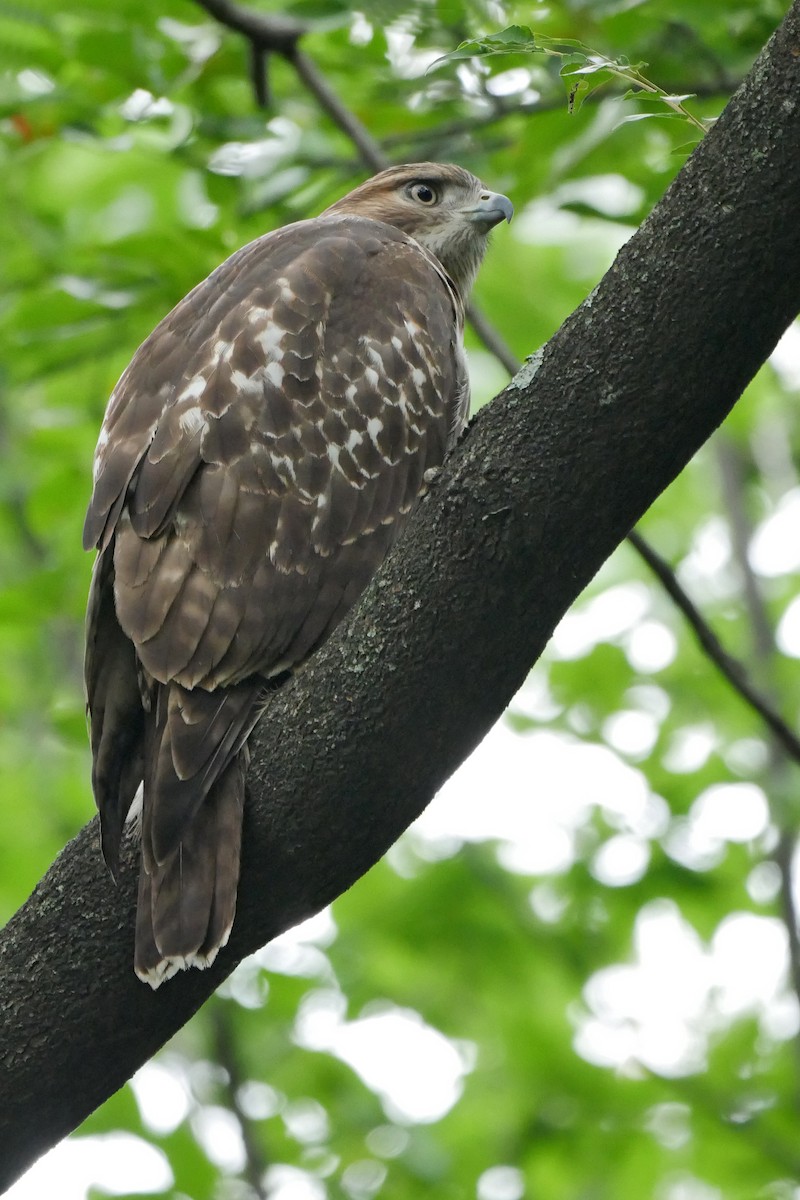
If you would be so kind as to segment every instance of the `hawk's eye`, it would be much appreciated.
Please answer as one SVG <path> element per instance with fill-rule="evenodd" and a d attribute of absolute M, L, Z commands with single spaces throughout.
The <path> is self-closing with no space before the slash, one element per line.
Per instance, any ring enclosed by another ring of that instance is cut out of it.
<path fill-rule="evenodd" d="M 434 205 L 438 199 L 436 191 L 427 183 L 418 182 L 410 185 L 407 190 L 409 197 L 425 205 L 430 206 Z"/>

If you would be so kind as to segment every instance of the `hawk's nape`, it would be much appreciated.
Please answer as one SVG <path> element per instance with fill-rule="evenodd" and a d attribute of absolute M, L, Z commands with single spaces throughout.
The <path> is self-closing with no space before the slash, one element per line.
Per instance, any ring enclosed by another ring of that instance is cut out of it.
<path fill-rule="evenodd" d="M 137 351 L 110 398 L 95 455 L 94 488 L 86 519 L 84 545 L 98 548 L 87 614 L 86 682 L 93 756 L 93 787 L 101 818 L 103 854 L 115 873 L 123 830 L 140 787 L 142 844 L 135 955 L 135 971 L 154 987 L 184 966 L 208 966 L 228 939 L 235 914 L 248 739 L 268 685 L 302 663 L 327 637 L 364 590 L 464 426 L 470 397 L 462 344 L 464 305 L 492 227 L 513 214 L 511 204 L 458 166 L 425 163 L 393 168 L 364 183 L 319 216 L 263 236 L 237 252 L 175 307 Z"/>

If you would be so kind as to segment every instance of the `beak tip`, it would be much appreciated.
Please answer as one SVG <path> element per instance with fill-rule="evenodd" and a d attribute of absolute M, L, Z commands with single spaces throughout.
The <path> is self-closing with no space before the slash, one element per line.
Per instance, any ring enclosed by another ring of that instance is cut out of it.
<path fill-rule="evenodd" d="M 511 201 L 504 194 L 492 193 L 482 199 L 481 205 L 485 204 L 484 214 L 491 219 L 492 225 L 498 224 L 503 221 L 510 223 L 514 214 L 514 207 Z"/>

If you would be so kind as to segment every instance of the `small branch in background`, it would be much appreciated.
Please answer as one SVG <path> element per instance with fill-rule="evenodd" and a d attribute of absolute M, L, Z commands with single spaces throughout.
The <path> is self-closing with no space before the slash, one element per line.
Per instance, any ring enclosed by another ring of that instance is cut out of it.
<path fill-rule="evenodd" d="M 732 440 L 723 435 L 717 437 L 715 444 L 734 557 L 742 576 L 745 607 L 750 619 L 753 639 L 753 654 L 765 685 L 769 687 L 769 669 L 776 652 L 774 634 L 760 584 L 751 565 L 749 556 L 752 528 L 745 505 L 746 464 L 742 454 Z M 796 846 L 794 832 L 789 830 L 787 817 L 775 801 L 775 796 L 786 790 L 786 756 L 796 760 L 774 728 L 770 748 L 769 775 L 772 795 L 771 814 L 780 832 L 780 840 L 773 857 L 781 875 L 781 907 L 789 944 L 789 976 L 796 998 L 800 1004 L 800 932 L 793 885 L 793 863 Z M 800 1055 L 800 1036 L 794 1039 L 796 1052 Z M 796 1102 L 800 1109 L 800 1095 Z"/>
<path fill-rule="evenodd" d="M 246 1156 L 245 1166 L 242 1173 L 257 1200 L 268 1200 L 263 1180 L 268 1166 L 254 1122 L 242 1109 L 239 1094 L 240 1088 L 246 1080 L 242 1072 L 230 1018 L 229 1003 L 216 998 L 208 1008 L 215 1061 L 221 1065 L 227 1074 L 227 1083 L 225 1087 L 227 1107 L 236 1117 L 240 1125 Z"/>
<path fill-rule="evenodd" d="M 512 377 L 521 369 L 521 363 L 500 333 L 477 306 L 470 304 L 467 310 L 467 317 L 474 331 L 487 350 L 495 356 Z"/>
<path fill-rule="evenodd" d="M 702 615 L 678 582 L 673 570 L 666 562 L 635 530 L 628 535 L 628 540 L 658 578 L 665 590 L 688 621 L 705 653 L 742 698 L 763 720 L 787 755 L 800 764 L 800 739 L 774 709 L 768 700 L 753 685 L 743 664 L 728 653 Z"/>
<path fill-rule="evenodd" d="M 729 438 L 722 434 L 714 442 L 721 479 L 723 496 L 731 537 L 733 556 L 742 577 L 746 609 L 750 618 L 753 635 L 753 650 L 757 660 L 765 671 L 775 651 L 773 632 L 763 600 L 759 583 L 752 569 L 749 558 L 749 547 L 752 535 L 752 529 L 744 505 L 745 471 L 741 456 Z"/>
<path fill-rule="evenodd" d="M 780 871 L 781 877 L 781 904 L 784 922 L 790 932 L 789 943 L 790 978 L 795 995 L 800 999 L 800 941 L 797 936 L 798 924 L 798 914 L 793 885 L 793 864 L 797 847 L 797 840 L 793 833 L 782 831 L 774 855 L 774 860 Z"/>
<path fill-rule="evenodd" d="M 295 47 L 292 53 L 286 56 L 301 80 L 333 122 L 352 142 L 359 152 L 362 162 L 373 171 L 381 171 L 390 165 L 390 160 L 363 124 L 343 103 L 313 62 L 307 55 Z"/>
<path fill-rule="evenodd" d="M 259 108 L 267 109 L 271 102 L 269 83 L 269 54 L 259 45 L 251 40 L 250 45 L 250 75 L 256 102 Z"/>
<path fill-rule="evenodd" d="M 308 30 L 308 25 L 281 14 L 271 13 L 259 13 L 227 0 L 196 0 L 200 6 L 223 25 L 243 34 L 265 52 L 273 52 L 286 56 L 294 50 L 299 40 Z"/>
<path fill-rule="evenodd" d="M 516 103 L 505 102 L 497 105 L 490 111 L 451 121 L 429 129 L 413 132 L 408 130 L 382 138 L 381 144 L 385 152 L 390 152 L 401 147 L 425 147 L 431 144 L 435 146 L 445 144 L 465 135 L 473 135 L 477 129 L 486 129 L 515 117 L 538 116 L 553 112 L 565 111 L 566 104 L 562 93 L 554 96 Z M 739 79 L 731 82 L 730 86 L 683 83 L 677 84 L 669 90 L 682 93 L 691 93 L 697 100 L 716 99 L 729 95 L 741 83 Z M 620 85 L 619 90 L 609 89 L 602 93 L 593 93 L 586 97 L 585 105 L 593 105 L 607 99 L 622 99 L 626 90 Z"/>

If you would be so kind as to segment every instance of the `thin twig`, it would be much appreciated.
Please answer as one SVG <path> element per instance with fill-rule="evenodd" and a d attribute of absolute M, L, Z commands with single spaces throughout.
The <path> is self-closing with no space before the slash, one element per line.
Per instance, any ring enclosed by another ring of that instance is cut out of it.
<path fill-rule="evenodd" d="M 514 104 L 506 103 L 496 106 L 489 112 L 477 113 L 426 130 L 414 131 L 409 130 L 385 136 L 381 142 L 384 150 L 389 151 L 402 146 L 424 146 L 429 143 L 447 143 L 460 136 L 473 134 L 476 129 L 485 129 L 514 117 L 538 116 L 544 114 L 567 110 L 567 97 L 564 93 L 553 96 Z M 739 80 L 731 83 L 730 89 L 715 85 L 696 85 L 686 83 L 670 87 L 668 91 L 683 94 L 689 93 L 696 99 L 716 99 L 730 94 L 740 84 Z M 611 99 L 622 99 L 625 91 L 621 88 L 590 93 L 583 102 L 584 107 Z"/>
<path fill-rule="evenodd" d="M 785 721 L 775 711 L 769 702 L 751 682 L 743 664 L 727 652 L 707 622 L 677 580 L 674 571 L 658 553 L 634 530 L 629 533 L 628 540 L 658 578 L 665 590 L 690 624 L 704 652 L 744 700 L 763 720 L 787 754 L 800 764 L 800 740 Z"/>
<path fill-rule="evenodd" d="M 474 331 L 482 343 L 498 360 L 505 368 L 511 376 L 515 375 L 523 365 L 500 333 L 476 305 L 470 304 L 467 310 L 468 319 Z"/>
<path fill-rule="evenodd" d="M 285 55 L 290 54 L 306 31 L 310 28 L 304 23 L 277 13 L 259 13 L 227 0 L 197 0 L 198 4 L 221 24 L 243 34 L 263 50 Z"/>
<path fill-rule="evenodd" d="M 264 109 L 269 107 L 271 101 L 269 83 L 269 52 L 255 42 L 250 41 L 250 75 L 257 106 Z"/>
<path fill-rule="evenodd" d="M 795 994 L 800 1001 L 800 942 L 797 937 L 798 923 L 798 915 L 793 882 L 793 866 L 797 845 L 797 839 L 793 833 L 783 830 L 773 856 L 781 874 L 781 903 L 784 921 L 790 933 L 789 940 L 790 977 Z"/>
<path fill-rule="evenodd" d="M 774 634 L 760 584 L 750 562 L 749 550 L 752 537 L 752 527 L 744 504 L 745 464 L 741 453 L 729 438 L 722 436 L 717 439 L 716 450 L 720 469 L 723 493 L 730 526 L 734 558 L 742 576 L 745 604 L 752 630 L 754 656 L 765 679 L 775 653 Z M 796 845 L 795 833 L 786 828 L 786 819 L 773 800 L 772 815 L 780 830 L 780 839 L 773 857 L 780 873 L 782 914 L 789 942 L 790 981 L 796 997 L 800 1003 L 800 930 L 794 892 L 793 867 Z M 770 746 L 770 776 L 774 793 L 779 795 L 785 788 L 784 776 L 786 763 L 781 751 L 789 753 L 774 729 Z M 800 1037 L 796 1036 L 794 1042 L 796 1052 L 800 1055 Z"/>
<path fill-rule="evenodd" d="M 214 1003 L 209 1006 L 209 1011 L 215 1060 L 223 1067 L 227 1075 L 227 1082 L 225 1086 L 227 1106 L 236 1117 L 240 1125 L 246 1158 L 243 1174 L 258 1200 L 268 1200 L 263 1180 L 268 1166 L 253 1120 L 243 1111 L 239 1097 L 239 1091 L 245 1080 L 242 1072 L 227 1003 L 216 998 Z"/>
<path fill-rule="evenodd" d="M 390 165 L 390 160 L 363 124 L 343 103 L 313 62 L 306 54 L 295 47 L 292 53 L 285 56 L 295 69 L 300 79 L 314 96 L 320 106 L 338 127 L 353 143 L 358 150 L 364 164 L 374 171 L 381 171 Z"/>

